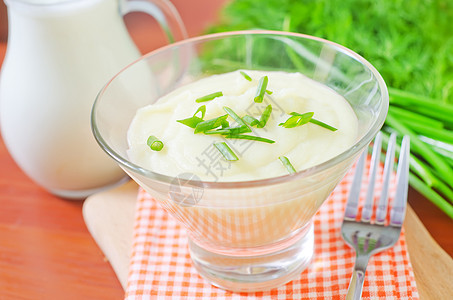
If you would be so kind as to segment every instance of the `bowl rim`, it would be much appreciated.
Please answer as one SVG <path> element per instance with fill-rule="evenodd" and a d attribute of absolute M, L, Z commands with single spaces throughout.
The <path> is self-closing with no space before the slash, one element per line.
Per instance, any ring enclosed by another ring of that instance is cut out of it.
<path fill-rule="evenodd" d="M 96 109 L 101 98 L 112 82 L 126 70 L 137 63 L 172 48 L 187 44 L 217 39 L 232 36 L 259 35 L 268 35 L 294 37 L 317 41 L 328 44 L 344 54 L 353 58 L 368 68 L 376 79 L 383 98 L 380 111 L 375 121 L 371 125 L 370 130 L 365 134 L 353 145 L 346 150 L 332 158 L 322 163 L 295 173 L 274 177 L 255 180 L 239 181 L 208 181 L 191 179 L 186 182 L 188 184 L 205 188 L 218 189 L 231 189 L 259 187 L 280 184 L 285 182 L 309 177 L 322 172 L 343 161 L 354 156 L 366 146 L 369 144 L 384 124 L 387 115 L 389 104 L 389 96 L 387 87 L 382 77 L 375 67 L 364 58 L 355 52 L 346 47 L 331 41 L 321 38 L 305 34 L 271 30 L 241 30 L 237 31 L 231 31 L 202 35 L 190 38 L 173 43 L 154 50 L 138 58 L 127 65 L 113 76 L 102 88 L 97 95 L 93 104 L 91 114 L 91 123 L 92 131 L 96 140 L 102 149 L 118 163 L 123 169 L 138 173 L 148 178 L 170 184 L 180 175 L 170 176 L 155 172 L 133 163 L 119 154 L 113 149 L 109 145 L 103 138 L 97 127 L 96 116 Z"/>

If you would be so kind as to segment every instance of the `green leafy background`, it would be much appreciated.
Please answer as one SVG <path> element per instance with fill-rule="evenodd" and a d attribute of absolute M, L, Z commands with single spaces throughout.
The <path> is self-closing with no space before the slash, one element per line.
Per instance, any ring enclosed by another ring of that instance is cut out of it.
<path fill-rule="evenodd" d="M 282 30 L 302 33 L 324 38 L 348 47 L 363 56 L 377 68 L 389 86 L 433 98 L 439 101 L 453 103 L 453 0 L 302 0 L 236 0 L 229 3 L 222 11 L 221 22 L 208 30 L 212 32 L 251 29 L 259 29 Z"/>

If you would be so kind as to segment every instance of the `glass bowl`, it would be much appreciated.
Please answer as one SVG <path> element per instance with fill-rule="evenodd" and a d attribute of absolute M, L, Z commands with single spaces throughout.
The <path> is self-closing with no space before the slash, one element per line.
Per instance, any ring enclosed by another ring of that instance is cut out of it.
<path fill-rule="evenodd" d="M 311 36 L 293 33 L 254 30 L 222 33 L 188 39 L 156 50 L 131 63 L 110 80 L 98 94 L 92 110 L 92 130 L 101 148 L 115 160 L 125 172 L 153 197 L 167 211 L 183 224 L 187 230 L 189 238 L 188 244 L 193 264 L 200 274 L 213 284 L 225 289 L 244 292 L 271 289 L 290 281 L 301 273 L 312 262 L 314 242 L 312 219 L 319 208 L 383 125 L 388 109 L 388 91 L 382 78 L 373 66 L 353 51 L 332 42 Z M 168 176 L 154 172 L 129 160 L 127 153 L 128 148 L 127 133 L 131 121 L 139 108 L 152 104 L 165 95 L 179 87 L 210 75 L 233 71 L 238 69 L 259 70 L 280 70 L 290 72 L 299 72 L 310 78 L 327 86 L 343 96 L 350 104 L 358 118 L 358 134 L 355 144 L 340 154 L 325 162 L 294 174 L 259 180 L 234 182 L 204 181 L 190 173 Z"/>

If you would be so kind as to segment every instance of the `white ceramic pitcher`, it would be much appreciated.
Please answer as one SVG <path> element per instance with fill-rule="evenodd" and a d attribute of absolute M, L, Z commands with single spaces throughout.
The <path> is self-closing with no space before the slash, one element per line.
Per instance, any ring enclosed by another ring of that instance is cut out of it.
<path fill-rule="evenodd" d="M 115 162 L 106 155 L 96 143 L 90 128 L 90 112 L 97 93 L 114 74 L 141 55 L 129 35 L 123 20 L 124 15 L 133 11 L 141 11 L 152 15 L 160 24 L 170 41 L 186 38 L 186 31 L 176 10 L 168 0 L 142 0 L 125 1 L 121 0 L 5 0 L 8 10 L 9 31 L 7 49 L 0 76 L 0 118 L 1 132 L 7 148 L 16 162 L 29 177 L 52 193 L 65 198 L 83 198 L 94 192 L 119 182 L 125 175 Z"/>

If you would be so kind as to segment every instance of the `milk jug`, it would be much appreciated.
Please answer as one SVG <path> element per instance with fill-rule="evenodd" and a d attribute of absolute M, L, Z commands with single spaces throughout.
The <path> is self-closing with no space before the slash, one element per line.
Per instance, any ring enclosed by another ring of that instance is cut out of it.
<path fill-rule="evenodd" d="M 129 35 L 123 20 L 124 15 L 133 11 L 141 11 L 149 14 L 155 18 L 167 34 L 170 41 L 186 38 L 186 32 L 179 16 L 172 4 L 166 0 L 147 1 L 143 0 L 124 1 L 116 0 L 5 0 L 8 10 L 9 31 L 7 49 L 0 76 L 0 123 L 2 136 L 8 150 L 21 169 L 34 181 L 55 195 L 67 198 L 83 198 L 99 190 L 120 182 L 125 176 L 121 169 L 98 146 L 92 134 L 90 124 L 90 112 L 97 93 L 114 74 L 141 55 Z"/>

